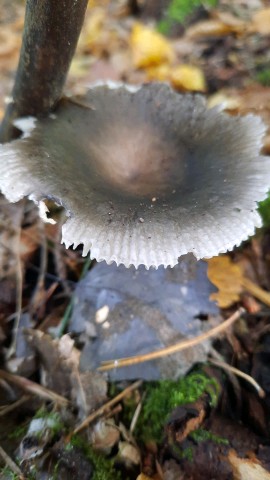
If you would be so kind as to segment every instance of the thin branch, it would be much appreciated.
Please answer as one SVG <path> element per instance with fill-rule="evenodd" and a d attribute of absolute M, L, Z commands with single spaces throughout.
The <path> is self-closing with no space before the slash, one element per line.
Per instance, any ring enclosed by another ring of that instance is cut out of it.
<path fill-rule="evenodd" d="M 23 38 L 19 63 L 16 75 L 14 87 L 11 96 L 11 101 L 8 105 L 0 131 L 0 142 L 5 142 L 17 136 L 18 131 L 14 128 L 12 123 L 14 119 L 24 116 L 35 116 L 47 113 L 54 108 L 61 95 L 71 61 L 73 57 L 83 22 L 88 0 L 27 0 L 25 18 Z"/>
<path fill-rule="evenodd" d="M 261 386 L 256 382 L 254 378 L 238 369 L 224 362 L 222 362 L 210 359 L 209 361 L 214 365 L 219 367 L 229 372 L 233 373 L 237 376 L 243 378 L 250 384 L 255 388 L 260 398 L 264 398 L 265 397 L 265 393 Z"/>
<path fill-rule="evenodd" d="M 129 431 L 132 435 L 134 431 L 138 420 L 142 409 L 143 403 L 143 402 L 145 395 L 143 395 L 136 408 L 133 416 L 132 419 L 129 430 Z"/>
<path fill-rule="evenodd" d="M 269 292 L 267 292 L 250 280 L 244 277 L 241 279 L 241 283 L 244 288 L 256 298 L 266 305 L 270 306 L 270 296 Z"/>
<path fill-rule="evenodd" d="M 8 358 L 12 357 L 15 354 L 17 346 L 17 339 L 18 335 L 22 311 L 22 303 L 23 281 L 23 274 L 20 253 L 21 229 L 21 227 L 17 230 L 16 247 L 16 251 L 14 252 L 16 259 L 16 307 L 15 320 L 13 330 L 13 335 L 11 344 L 8 351 Z M 23 214 L 21 209 L 20 214 L 20 226 L 22 222 L 22 218 Z"/>
<path fill-rule="evenodd" d="M 22 472 L 15 462 L 14 462 L 1 446 L 0 447 L 0 455 L 2 459 L 5 463 L 12 471 L 14 474 L 18 475 L 21 480 L 22 480 L 25 478 Z"/>
<path fill-rule="evenodd" d="M 98 369 L 100 371 L 104 371 L 111 370 L 115 368 L 119 368 L 144 362 L 170 355 L 177 352 L 193 347 L 206 340 L 217 335 L 228 328 L 236 322 L 245 311 L 245 309 L 241 307 L 230 317 L 221 324 L 198 336 L 178 343 L 174 345 L 146 354 L 132 357 L 128 357 L 120 359 L 104 361 Z"/>
<path fill-rule="evenodd" d="M 138 380 L 120 393 L 115 397 L 106 403 L 94 412 L 87 417 L 74 431 L 71 435 L 77 434 L 78 433 L 85 428 L 91 423 L 101 416 L 108 410 L 113 406 L 119 402 L 132 391 L 138 388 L 142 385 L 142 380 Z"/>
<path fill-rule="evenodd" d="M 62 405 L 66 405 L 69 401 L 64 397 L 38 384 L 24 377 L 12 374 L 3 370 L 0 370 L 0 378 L 1 378 L 18 386 L 27 392 L 35 395 L 48 401 L 52 401 L 58 403 Z"/>
<path fill-rule="evenodd" d="M 31 397 L 28 395 L 24 395 L 16 401 L 9 405 L 4 405 L 0 407 L 0 417 L 3 416 L 4 416 L 20 406 L 26 402 L 30 400 Z"/>

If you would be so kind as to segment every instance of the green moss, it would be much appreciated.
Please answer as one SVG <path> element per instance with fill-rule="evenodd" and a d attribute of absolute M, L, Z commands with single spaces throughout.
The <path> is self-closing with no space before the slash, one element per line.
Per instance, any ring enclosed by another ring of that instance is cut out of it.
<path fill-rule="evenodd" d="M 187 447 L 182 450 L 182 459 L 185 459 L 191 461 L 193 460 L 193 451 L 192 447 Z"/>
<path fill-rule="evenodd" d="M 182 24 L 186 21 L 187 17 L 193 13 L 195 9 L 204 4 L 207 7 L 212 7 L 217 6 L 218 0 L 172 0 L 165 14 L 165 18 L 158 23 L 158 29 L 161 33 L 165 34 L 169 33 L 173 25 L 178 23 Z"/>
<path fill-rule="evenodd" d="M 215 406 L 217 402 L 219 390 L 219 386 L 215 379 L 207 377 L 206 375 L 198 372 L 195 372 L 176 382 L 167 380 L 148 384 L 146 388 L 146 396 L 141 415 L 138 422 L 137 429 L 138 434 L 144 441 L 151 440 L 161 441 L 163 426 L 172 410 L 178 406 L 194 402 L 205 392 L 209 393 L 211 406 Z"/>
<path fill-rule="evenodd" d="M 21 476 L 12 471 L 10 467 L 6 466 L 4 468 L 0 470 L 0 480 L 20 480 L 21 478 Z M 34 480 L 36 479 L 36 475 L 34 474 L 28 474 L 27 476 L 27 480 Z M 25 476 L 24 478 L 26 478 Z"/>
<path fill-rule="evenodd" d="M 265 227 L 269 227 L 270 225 L 270 193 L 269 193 L 267 198 L 263 201 L 259 203 L 259 205 L 258 210 L 261 216 L 263 223 L 263 224 Z"/>
<path fill-rule="evenodd" d="M 257 81 L 264 86 L 270 86 L 270 68 L 266 68 L 257 73 L 256 78 Z"/>
<path fill-rule="evenodd" d="M 44 408 L 40 408 L 36 413 L 34 417 L 35 419 L 39 419 L 40 418 L 46 420 L 47 424 L 48 424 L 47 428 L 55 435 L 59 433 L 63 433 L 66 429 L 64 424 L 59 413 L 57 412 L 49 412 Z M 43 435 L 43 433 L 41 430 L 40 434 Z"/>
<path fill-rule="evenodd" d="M 10 467 L 6 466 L 4 468 L 0 470 L 0 479 L 7 480 L 20 480 L 20 479 L 19 475 L 18 475 L 11 470 Z"/>
<path fill-rule="evenodd" d="M 94 473 L 91 480 L 120 480 L 121 478 L 120 472 L 117 472 L 114 467 L 113 460 L 106 459 L 103 455 L 97 454 L 81 437 L 77 436 L 73 436 L 69 443 L 66 447 L 67 449 L 71 449 L 75 447 L 83 451 L 84 455 L 90 462 L 93 466 L 94 470 Z"/>
<path fill-rule="evenodd" d="M 30 422 L 27 422 L 27 424 L 21 425 L 16 428 L 15 429 L 15 430 L 11 432 L 8 436 L 9 439 L 20 439 L 25 436 L 28 428 L 28 423 Z"/>
<path fill-rule="evenodd" d="M 181 447 L 176 444 L 171 444 L 170 447 L 176 458 L 181 459 L 185 459 L 191 461 L 193 460 L 193 449 L 191 446 L 184 448 Z"/>
<path fill-rule="evenodd" d="M 209 440 L 217 444 L 228 445 L 229 445 L 229 443 L 228 439 L 220 437 L 214 434 L 210 431 L 200 428 L 190 434 L 190 436 L 194 441 L 198 443 Z"/>

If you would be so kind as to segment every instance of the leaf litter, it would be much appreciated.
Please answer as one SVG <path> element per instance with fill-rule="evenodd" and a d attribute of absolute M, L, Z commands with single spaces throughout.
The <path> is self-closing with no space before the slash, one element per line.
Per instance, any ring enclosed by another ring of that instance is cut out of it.
<path fill-rule="evenodd" d="M 189 261 L 172 269 L 146 272 L 94 263 L 83 263 L 80 245 L 75 252 L 59 247 L 59 225 L 62 211 L 50 205 L 58 225 L 47 224 L 41 229 L 36 209 L 26 202 L 11 206 L 1 197 L 0 212 L 0 331 L 1 348 L 0 395 L 0 478 L 34 478 L 152 479 L 266 479 L 270 478 L 269 449 L 270 374 L 269 369 L 269 292 L 270 288 L 269 247 L 269 200 L 259 207 L 266 225 L 255 238 L 229 254 L 195 264 Z M 261 115 L 269 129 L 269 6 L 266 1 L 194 2 L 194 8 L 182 17 L 185 1 L 104 1 L 90 1 L 83 29 L 67 82 L 66 93 L 80 93 L 86 84 L 102 80 L 123 81 L 134 84 L 156 80 L 169 82 L 177 91 L 205 92 L 211 105 L 220 105 L 233 115 L 252 112 Z M 0 113 L 4 111 L 12 84 L 20 47 L 24 10 L 23 3 L 3 1 L 0 8 L 1 36 L 0 63 L 1 68 Z M 105 360 L 119 361 L 126 356 L 134 358 L 197 336 L 214 328 L 240 308 L 245 308 L 236 322 L 217 336 L 186 351 L 159 359 L 101 373 L 97 368 Z M 264 153 L 269 154 L 269 131 L 265 138 Z M 265 394 L 262 399 L 251 381 L 255 381 Z M 129 384 L 129 379 L 146 379 Z M 171 13 L 176 11 L 180 14 L 178 19 Z"/>

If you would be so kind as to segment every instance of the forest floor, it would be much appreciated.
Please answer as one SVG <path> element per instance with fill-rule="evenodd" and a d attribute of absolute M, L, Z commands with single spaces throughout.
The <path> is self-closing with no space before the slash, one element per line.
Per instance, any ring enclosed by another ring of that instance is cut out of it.
<path fill-rule="evenodd" d="M 254 236 L 230 253 L 205 261 L 196 262 L 187 256 L 173 269 L 146 272 L 101 264 L 82 257 L 82 248 L 66 249 L 61 243 L 61 228 L 65 218 L 61 209 L 55 208 L 56 224 L 43 223 L 34 204 L 26 199 L 13 205 L 0 197 L 0 479 L 77 479 L 112 480 L 116 479 L 145 480 L 229 480 L 270 479 L 270 202 L 266 200 L 258 206 L 265 225 Z M 268 129 L 264 139 L 263 154 L 270 155 L 270 2 L 261 0 L 89 0 L 85 21 L 64 93 L 78 93 L 87 85 L 99 81 L 125 82 L 135 84 L 152 81 L 166 81 L 179 93 L 200 93 L 206 96 L 209 107 L 220 105 L 231 115 L 253 113 L 261 116 Z M 0 7 L 0 113 L 1 117 L 11 91 L 19 55 L 24 19 L 24 2 L 2 0 Z M 159 349 L 161 355 L 152 362 L 140 362 L 138 356 Z M 134 356 L 132 366 L 120 366 L 120 357 Z M 179 349 L 175 355 L 164 349 L 178 342 Z M 101 361 L 112 359 L 111 370 Z"/>

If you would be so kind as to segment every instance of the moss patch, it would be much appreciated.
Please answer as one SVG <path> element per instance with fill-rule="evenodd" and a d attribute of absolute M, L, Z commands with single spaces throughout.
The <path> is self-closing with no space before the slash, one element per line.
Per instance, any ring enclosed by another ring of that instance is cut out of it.
<path fill-rule="evenodd" d="M 270 225 L 270 194 L 268 194 L 268 197 L 263 201 L 259 203 L 259 205 L 258 210 L 261 216 L 263 223 L 263 224 L 265 227 L 269 227 Z"/>
<path fill-rule="evenodd" d="M 257 81 L 264 86 L 270 86 L 270 68 L 266 68 L 257 73 L 256 78 Z"/>
<path fill-rule="evenodd" d="M 184 378 L 176 382 L 167 380 L 148 384 L 146 388 L 146 397 L 144 402 L 142 412 L 137 427 L 137 434 L 143 441 L 152 440 L 161 441 L 162 437 L 163 427 L 171 411 L 178 406 L 194 402 L 205 392 L 209 393 L 211 406 L 215 406 L 218 398 L 219 386 L 216 380 L 208 377 L 204 374 L 196 372 L 191 374 Z"/>
<path fill-rule="evenodd" d="M 206 441 L 210 441 L 209 440 L 217 444 L 224 445 L 229 445 L 229 443 L 228 439 L 221 437 L 218 436 L 214 434 L 210 431 L 200 428 L 190 434 L 190 438 L 191 438 L 197 443 L 198 443 Z"/>
<path fill-rule="evenodd" d="M 96 453 L 82 438 L 78 436 L 74 436 L 68 444 L 67 443 L 66 449 L 77 448 L 81 450 L 93 466 L 94 472 L 91 480 L 120 480 L 121 478 L 120 472 L 117 471 L 114 467 L 113 461 L 106 458 L 102 455 Z"/>
<path fill-rule="evenodd" d="M 182 24 L 186 21 L 187 17 L 191 15 L 197 8 L 203 5 L 207 7 L 214 7 L 218 4 L 218 0 L 172 0 L 165 14 L 165 18 L 158 23 L 158 29 L 161 33 L 165 34 L 169 33 L 174 24 Z"/>

